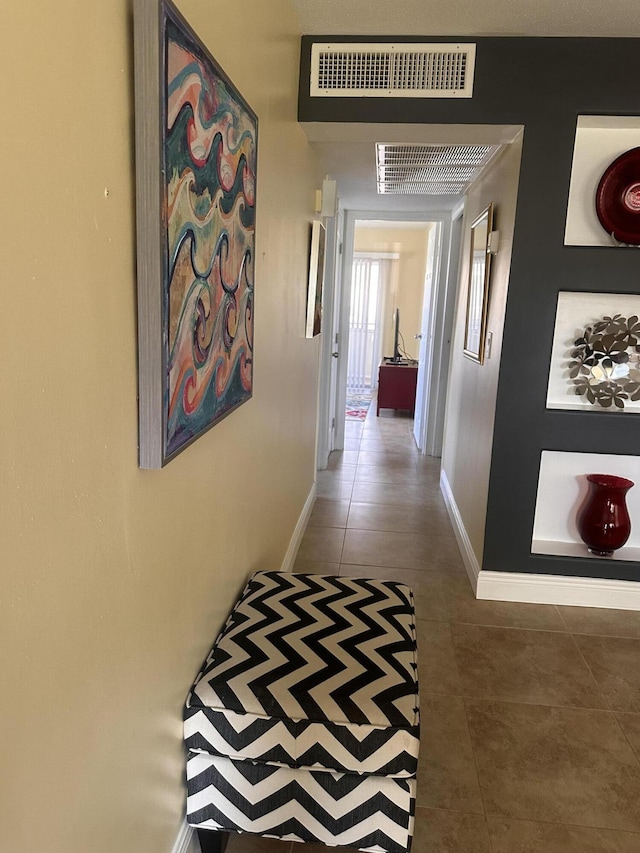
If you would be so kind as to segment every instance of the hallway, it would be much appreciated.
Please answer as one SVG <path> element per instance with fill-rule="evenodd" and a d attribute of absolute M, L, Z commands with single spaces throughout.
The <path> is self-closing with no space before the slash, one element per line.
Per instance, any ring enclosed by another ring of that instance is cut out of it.
<path fill-rule="evenodd" d="M 640 848 L 640 612 L 475 601 L 439 490 L 439 460 L 420 456 L 414 447 L 411 419 L 384 410 L 378 419 L 373 404 L 364 423 L 347 421 L 345 452 L 332 455 L 331 468 L 318 474 L 318 498 L 294 570 L 387 578 L 405 582 L 413 588 L 417 606 L 422 743 L 419 771 L 414 853 L 636 853 Z M 233 837 L 228 853 L 289 853 L 289 842 Z M 321 845 L 311 845 L 314 853 L 327 853 Z"/>

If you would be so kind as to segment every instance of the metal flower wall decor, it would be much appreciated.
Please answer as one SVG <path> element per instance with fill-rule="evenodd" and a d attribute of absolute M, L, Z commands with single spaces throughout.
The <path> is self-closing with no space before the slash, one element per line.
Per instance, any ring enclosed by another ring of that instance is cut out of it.
<path fill-rule="evenodd" d="M 614 406 L 618 409 L 624 409 L 625 401 L 640 401 L 640 318 L 634 314 L 628 318 L 616 313 L 613 317 L 606 316 L 584 328 L 582 335 L 574 341 L 569 368 L 569 380 L 575 387 L 575 394 L 585 396 L 590 403 L 607 409 Z"/>

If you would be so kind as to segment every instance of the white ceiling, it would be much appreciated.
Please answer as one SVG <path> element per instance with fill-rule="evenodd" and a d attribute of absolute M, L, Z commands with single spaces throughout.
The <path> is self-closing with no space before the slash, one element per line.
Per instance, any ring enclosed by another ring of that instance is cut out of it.
<path fill-rule="evenodd" d="M 301 32 L 308 35 L 441 36 L 580 36 L 640 37 L 640 0 L 290 0 L 299 19 Z M 446 209 L 452 206 L 452 197 L 404 196 L 379 196 L 376 192 L 375 143 L 412 143 L 478 144 L 509 143 L 521 129 L 517 127 L 347 124 L 343 123 L 304 123 L 303 127 L 326 172 L 338 181 L 339 195 L 347 207 L 362 210 L 401 211 Z"/>
<path fill-rule="evenodd" d="M 408 144 L 426 142 L 433 144 L 509 144 L 521 131 L 521 126 L 390 124 L 379 124 L 318 122 L 301 124 L 328 175 L 337 181 L 340 197 L 345 206 L 351 209 L 374 211 L 404 211 L 449 210 L 457 204 L 459 198 L 450 196 L 402 195 L 378 195 L 376 189 L 377 176 L 375 142 Z"/>
<path fill-rule="evenodd" d="M 312 35 L 426 35 L 573 36 L 640 37 L 640 5 L 638 0 L 290 0 L 299 18 L 301 33 Z"/>

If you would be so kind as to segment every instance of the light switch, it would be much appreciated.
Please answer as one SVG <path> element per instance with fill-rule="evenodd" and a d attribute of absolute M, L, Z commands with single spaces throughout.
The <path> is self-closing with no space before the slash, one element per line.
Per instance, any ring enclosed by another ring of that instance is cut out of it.
<path fill-rule="evenodd" d="M 489 359 L 491 356 L 493 333 L 489 331 L 486 335 L 485 348 L 485 359 Z"/>

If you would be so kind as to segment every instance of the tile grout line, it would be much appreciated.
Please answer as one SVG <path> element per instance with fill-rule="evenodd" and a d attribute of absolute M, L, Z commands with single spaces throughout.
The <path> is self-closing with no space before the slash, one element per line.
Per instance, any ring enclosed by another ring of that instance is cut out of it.
<path fill-rule="evenodd" d="M 615 712 L 611 706 L 609 699 L 600 685 L 595 676 L 591 667 L 577 642 L 574 632 L 570 631 L 569 635 L 586 667 L 599 693 L 602 697 L 606 705 L 606 709 L 615 716 Z"/>
<path fill-rule="evenodd" d="M 606 708 L 600 708 L 587 706 L 565 705 L 555 703 L 537 702 L 527 701 L 523 699 L 510 699 L 501 697 L 487 696 L 475 696 L 462 693 L 458 694 L 442 693 L 432 693 L 428 695 L 441 695 L 454 696 L 465 701 L 478 702 L 484 702 L 496 704 L 527 706 L 525 707 L 545 708 L 557 710 L 595 713 L 595 712 L 607 715 L 626 712 L 616 712 Z"/>
<path fill-rule="evenodd" d="M 353 493 L 355 485 L 355 476 L 354 479 L 348 500 L 347 517 L 342 545 L 338 562 L 338 576 L 341 576 L 343 562 L 343 558 L 346 540 L 347 532 L 349 529 L 348 525 L 353 501 Z M 362 436 L 363 430 L 361 430 L 358 441 L 358 447 L 356 463 L 356 477 L 357 473 L 361 450 Z"/>
<path fill-rule="evenodd" d="M 473 760 L 481 803 L 482 803 L 483 815 L 487 829 L 487 836 L 489 833 L 487 819 L 487 807 L 483 791 L 476 752 L 470 728 L 468 714 L 467 701 L 464 696 L 461 697 L 465 718 Z M 455 657 L 455 647 L 454 649 L 454 659 Z"/>
<path fill-rule="evenodd" d="M 562 612 L 558 605 L 553 605 L 559 616 L 562 623 L 565 627 L 567 631 L 567 632 L 572 633 L 572 632 L 565 618 L 564 617 Z"/>
<path fill-rule="evenodd" d="M 609 699 L 596 680 L 591 668 L 576 640 L 573 632 L 571 632 L 571 636 L 576 646 L 599 690 L 608 707 L 608 711 L 612 714 L 619 731 L 631 750 L 638 763 L 640 764 L 640 750 L 638 752 L 629 738 L 619 719 L 617 714 L 630 713 L 634 712 L 617 711 L 611 707 Z M 603 635 L 578 634 L 578 636 L 594 636 L 599 637 Z M 633 639 L 635 638 L 617 637 L 612 637 L 615 639 Z"/>
<path fill-rule="evenodd" d="M 618 717 L 618 713 L 627 713 L 625 712 L 615 712 L 614 710 L 613 715 L 617 725 L 623 736 L 630 748 L 639 765 L 640 763 L 640 751 L 635 748 L 633 744 L 630 740 L 621 723 Z"/>
<path fill-rule="evenodd" d="M 541 824 L 546 826 L 561 827 L 566 827 L 591 830 L 597 830 L 609 833 L 618 833 L 640 838 L 640 831 L 635 830 L 623 829 L 604 825 L 600 826 L 584 823 L 553 821 L 540 816 L 534 818 L 528 817 L 517 817 L 504 815 L 499 812 L 489 812 L 486 817 L 497 818 L 518 823 L 524 823 Z"/>
<path fill-rule="evenodd" d="M 489 847 L 493 850 L 489 833 L 489 826 L 487 822 L 487 808 L 480 778 L 480 771 L 478 767 L 478 760 L 475 747 L 471 735 L 471 728 L 469 724 L 469 715 L 467 705 L 467 700 L 464 694 L 464 688 L 460 674 L 460 668 L 458 665 L 458 658 L 455 645 L 453 641 L 453 635 L 451 631 L 452 620 L 450 619 L 448 623 L 449 627 L 449 635 L 451 638 L 451 647 L 453 651 L 453 661 L 455 665 L 461 692 L 460 697 L 464 711 L 464 717 L 471 746 L 471 753 L 473 757 L 473 765 L 476 772 L 476 778 L 478 785 L 478 791 L 480 795 L 480 801 L 482 804 L 482 813 L 489 840 Z"/>

